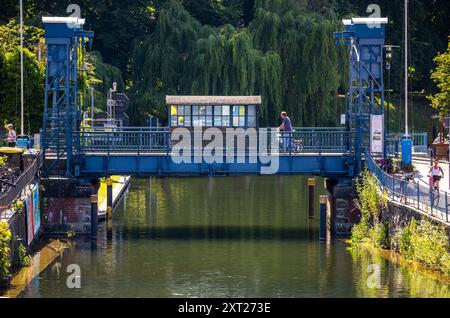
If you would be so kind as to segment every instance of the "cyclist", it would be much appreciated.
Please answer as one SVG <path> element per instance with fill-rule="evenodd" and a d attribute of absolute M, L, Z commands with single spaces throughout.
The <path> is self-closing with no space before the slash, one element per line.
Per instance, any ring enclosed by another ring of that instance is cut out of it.
<path fill-rule="evenodd" d="M 444 177 L 444 173 L 443 169 L 439 166 L 439 161 L 435 159 L 434 164 L 434 165 L 432 165 L 429 170 L 430 184 L 431 188 L 432 187 L 437 191 L 439 191 L 439 181 Z"/>

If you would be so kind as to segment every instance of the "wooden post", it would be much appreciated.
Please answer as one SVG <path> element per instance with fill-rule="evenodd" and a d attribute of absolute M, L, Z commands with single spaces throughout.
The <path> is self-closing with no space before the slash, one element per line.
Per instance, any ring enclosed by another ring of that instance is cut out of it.
<path fill-rule="evenodd" d="M 308 234 L 309 240 L 313 240 L 314 238 L 314 231 L 313 227 L 314 215 L 314 194 L 316 182 L 315 178 L 309 178 L 308 181 L 308 208 L 309 206 L 308 213 Z"/>
<path fill-rule="evenodd" d="M 106 180 L 107 190 L 107 218 L 110 218 L 112 213 L 113 199 L 113 188 L 112 190 L 113 181 L 111 178 L 107 178 Z"/>
<path fill-rule="evenodd" d="M 113 202 L 113 193 L 112 189 L 113 181 L 110 177 L 106 179 L 107 191 L 107 211 L 106 215 L 107 229 L 107 240 L 111 240 L 112 238 L 112 223 L 111 219 Z"/>
<path fill-rule="evenodd" d="M 97 237 L 98 217 L 98 199 L 97 195 L 91 195 L 91 239 L 96 239 Z"/>
<path fill-rule="evenodd" d="M 308 202 L 309 210 L 308 208 L 309 214 L 309 219 L 313 219 L 314 217 L 314 194 L 315 190 L 316 182 L 315 178 L 309 178 L 308 181 Z"/>

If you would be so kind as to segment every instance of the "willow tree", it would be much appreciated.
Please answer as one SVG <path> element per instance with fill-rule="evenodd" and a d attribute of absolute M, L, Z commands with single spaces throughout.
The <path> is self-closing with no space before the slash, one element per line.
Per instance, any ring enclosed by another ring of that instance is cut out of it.
<path fill-rule="evenodd" d="M 187 62 L 194 47 L 202 27 L 198 21 L 191 17 L 177 0 L 168 0 L 162 8 L 154 32 L 135 48 L 133 58 L 133 100 L 134 104 L 131 110 L 131 116 L 138 122 L 143 113 L 152 113 L 165 117 L 164 94 L 186 94 L 190 93 L 189 75 L 192 71 L 190 66 Z"/>
<path fill-rule="evenodd" d="M 230 25 L 226 25 L 219 27 L 203 26 L 195 19 L 175 0 L 169 0 L 162 8 L 154 33 L 136 48 L 133 59 L 134 101 L 133 118 L 142 118 L 142 113 L 149 112 L 165 117 L 164 95 L 169 94 L 240 95 L 262 95 L 262 101 L 260 121 L 262 125 L 277 125 L 279 111 L 286 110 L 292 115 L 295 124 L 306 125 L 322 125 L 335 122 L 335 96 L 339 81 L 337 69 L 339 64 L 332 35 L 337 21 L 332 15 L 323 17 L 308 12 L 306 2 L 290 0 L 258 1 L 254 21 L 247 27 L 236 28 Z"/>
<path fill-rule="evenodd" d="M 342 68 L 339 66 L 342 62 L 336 49 L 332 34 L 337 28 L 338 22 L 336 17 L 331 13 L 319 15 L 308 11 L 307 2 L 289 0 L 285 1 L 277 0 L 272 1 L 262 0 L 257 2 L 256 16 L 250 26 L 256 47 L 264 51 L 274 51 L 278 53 L 282 62 L 281 93 L 283 109 L 290 113 L 295 124 L 302 125 L 317 125 L 334 124 L 336 120 L 336 91 L 342 80 Z"/>

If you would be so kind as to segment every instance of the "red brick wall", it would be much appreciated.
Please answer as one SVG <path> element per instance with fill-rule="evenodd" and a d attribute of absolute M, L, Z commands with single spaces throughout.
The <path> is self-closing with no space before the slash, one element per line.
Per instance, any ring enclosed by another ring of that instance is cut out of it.
<path fill-rule="evenodd" d="M 90 234 L 90 213 L 91 211 L 89 198 L 69 198 L 48 198 L 48 203 L 45 211 L 46 219 L 46 229 L 51 232 L 55 233 L 66 232 L 70 229 L 74 229 L 77 234 Z"/>

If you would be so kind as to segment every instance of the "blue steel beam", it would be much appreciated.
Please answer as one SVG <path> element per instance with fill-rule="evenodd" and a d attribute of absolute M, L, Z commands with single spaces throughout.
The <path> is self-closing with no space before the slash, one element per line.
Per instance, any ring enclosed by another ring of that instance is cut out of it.
<path fill-rule="evenodd" d="M 80 172 L 80 176 L 98 177 L 102 177 L 110 175 L 122 175 L 145 176 L 151 175 L 160 176 L 189 176 L 212 175 L 261 175 L 261 167 L 269 165 L 258 162 L 259 163 L 214 163 L 210 164 L 203 161 L 202 163 L 185 163 L 179 164 L 172 161 L 171 157 L 164 154 L 154 155 L 117 154 L 108 156 L 105 154 L 89 154 L 83 156 L 83 163 Z M 282 156 L 278 157 L 279 163 L 279 168 L 275 174 L 313 175 L 331 178 L 339 178 L 354 177 L 354 172 L 352 168 L 354 163 L 352 154 L 336 154 L 324 154 L 320 155 L 316 154 L 295 156 Z"/>

